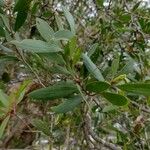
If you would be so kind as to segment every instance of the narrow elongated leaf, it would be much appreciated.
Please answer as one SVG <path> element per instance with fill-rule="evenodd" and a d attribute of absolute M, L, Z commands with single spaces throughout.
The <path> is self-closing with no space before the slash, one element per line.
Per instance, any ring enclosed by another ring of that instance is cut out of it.
<path fill-rule="evenodd" d="M 95 82 L 88 83 L 86 86 L 86 89 L 91 92 L 95 92 L 98 93 L 102 92 L 106 90 L 110 87 L 110 84 L 106 82 L 99 81 L 95 81 Z"/>
<path fill-rule="evenodd" d="M 30 4 L 32 0 L 17 0 L 17 4 L 16 2 L 14 9 L 14 12 L 24 11 L 28 11 Z"/>
<path fill-rule="evenodd" d="M 30 80 L 26 80 L 20 85 L 19 89 L 18 89 L 14 92 L 11 93 L 9 97 L 10 98 L 10 102 L 13 103 L 17 104 L 16 105 L 22 101 L 25 95 L 26 90 L 28 86 L 31 82 Z"/>
<path fill-rule="evenodd" d="M 75 107 L 76 107 L 81 103 L 82 99 L 82 97 L 78 95 L 74 96 L 70 98 L 69 99 L 64 101 L 64 102 L 57 106 L 53 107 L 52 106 L 52 110 L 56 113 L 65 113 L 71 111 L 73 111 Z"/>
<path fill-rule="evenodd" d="M 0 103 L 4 104 L 2 105 L 6 107 L 9 105 L 9 99 L 7 95 L 0 89 Z"/>
<path fill-rule="evenodd" d="M 10 31 L 9 19 L 8 19 L 6 15 L 0 14 L 0 16 L 2 19 L 4 23 L 4 24 L 9 31 Z"/>
<path fill-rule="evenodd" d="M 42 56 L 48 59 L 49 61 L 54 62 L 58 64 L 66 64 L 64 59 L 63 59 L 62 55 L 61 55 L 57 53 L 44 53 L 42 54 L 41 52 L 40 56 Z"/>
<path fill-rule="evenodd" d="M 63 22 L 60 17 L 56 14 L 55 17 L 57 25 L 59 29 L 59 30 L 63 30 L 64 29 L 63 25 L 62 21 Z"/>
<path fill-rule="evenodd" d="M 17 13 L 17 17 L 15 22 L 14 31 L 15 31 L 19 30 L 22 25 L 23 25 L 26 19 L 28 14 L 27 11 L 20 11 Z"/>
<path fill-rule="evenodd" d="M 23 49 L 27 51 L 28 52 L 42 53 L 46 53 L 55 52 L 62 51 L 62 49 L 58 47 L 58 46 L 54 44 L 50 44 L 43 41 L 39 40 L 26 39 L 20 42 L 16 41 L 14 41 L 10 42 L 18 47 Z"/>
<path fill-rule="evenodd" d="M 91 57 L 94 53 L 96 50 L 98 46 L 98 43 L 96 43 L 92 45 L 89 50 L 87 55 L 89 56 L 87 57 Z"/>
<path fill-rule="evenodd" d="M 97 67 L 86 54 L 82 54 L 83 60 L 84 63 L 89 72 L 98 80 L 100 81 L 104 81 L 104 77 L 102 75 L 100 71 Z"/>
<path fill-rule="evenodd" d="M 39 100 L 43 100 L 47 101 L 48 100 L 52 100 L 60 98 L 66 97 L 76 92 L 78 92 L 76 85 L 75 85 L 71 82 L 60 82 L 56 84 L 55 84 L 52 86 L 51 86 L 44 88 L 36 90 L 30 93 L 29 96 L 31 98 Z"/>
<path fill-rule="evenodd" d="M 75 24 L 73 16 L 71 14 L 66 7 L 63 7 L 64 14 L 70 26 L 72 33 L 75 34 Z"/>
<path fill-rule="evenodd" d="M 72 38 L 73 38 L 74 34 L 68 30 L 60 30 L 55 33 L 55 38 L 58 40 L 68 40 Z"/>
<path fill-rule="evenodd" d="M 102 111 L 104 113 L 109 113 L 114 111 L 118 109 L 118 107 L 114 105 L 107 105 L 109 106 L 105 106 Z"/>
<path fill-rule="evenodd" d="M 119 88 L 124 91 L 131 92 L 132 93 L 139 94 L 147 96 L 150 96 L 150 84 L 146 83 L 137 83 L 133 84 L 131 83 L 127 83 L 129 84 L 118 85 L 118 89 Z"/>
<path fill-rule="evenodd" d="M 111 67 L 111 72 L 110 73 L 112 79 L 116 74 L 119 67 L 119 63 L 120 59 L 119 55 L 117 53 L 116 58 L 113 59 Z"/>
<path fill-rule="evenodd" d="M 105 92 L 101 94 L 103 95 L 102 96 L 105 98 L 114 105 L 121 106 L 123 106 L 127 104 L 128 103 L 128 99 L 125 97 L 121 95 L 109 92 Z"/>
<path fill-rule="evenodd" d="M 0 35 L 1 37 L 5 37 L 5 33 L 4 29 L 0 26 Z"/>
<path fill-rule="evenodd" d="M 50 130 L 49 126 L 50 126 L 48 123 L 48 122 L 40 120 L 41 119 L 34 119 L 32 122 L 33 126 L 35 127 L 40 131 L 41 131 L 46 135 L 50 135 Z"/>
<path fill-rule="evenodd" d="M 4 131 L 6 127 L 10 117 L 9 114 L 3 121 L 0 126 L 0 139 L 1 139 L 4 133 Z"/>
<path fill-rule="evenodd" d="M 0 59 L 0 63 L 10 62 L 17 61 L 19 60 L 14 56 L 10 56 L 8 55 L 6 56 L 1 56 Z"/>
<path fill-rule="evenodd" d="M 36 21 L 36 25 L 39 32 L 44 39 L 49 42 L 53 37 L 54 39 L 54 31 L 53 30 L 46 21 L 42 20 L 44 19 L 37 18 Z"/>

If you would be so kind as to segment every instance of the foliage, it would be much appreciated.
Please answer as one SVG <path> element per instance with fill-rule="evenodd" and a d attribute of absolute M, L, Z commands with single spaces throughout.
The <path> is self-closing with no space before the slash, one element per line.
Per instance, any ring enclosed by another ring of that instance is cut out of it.
<path fill-rule="evenodd" d="M 95 0 L 91 1 L 87 0 L 64 1 L 56 0 L 9 0 L 7 1 L 0 1 L 0 62 L 1 66 L 0 71 L 0 115 L 1 121 L 0 132 L 0 136 L 2 143 L 0 147 L 5 148 L 13 148 L 38 147 L 38 143 L 42 143 L 44 138 L 48 143 L 44 145 L 52 149 L 111 149 L 115 150 L 150 149 L 150 141 L 149 132 L 150 122 L 149 118 L 150 108 L 150 56 L 149 58 L 150 51 L 149 47 L 150 21 L 149 17 L 150 13 L 149 6 L 145 5 L 143 1 L 126 0 L 116 1 Z M 38 139 L 34 137 L 38 134 Z"/>

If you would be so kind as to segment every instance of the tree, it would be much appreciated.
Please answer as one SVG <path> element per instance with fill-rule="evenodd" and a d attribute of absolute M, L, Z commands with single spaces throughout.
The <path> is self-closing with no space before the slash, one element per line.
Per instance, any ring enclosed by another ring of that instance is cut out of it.
<path fill-rule="evenodd" d="M 24 148 L 28 146 L 37 146 L 36 141 L 43 142 L 42 139 L 46 140 L 49 149 L 110 149 L 114 150 L 129 149 L 149 149 L 149 118 L 150 108 L 149 104 L 150 88 L 149 77 L 150 73 L 149 69 L 150 65 L 149 52 L 149 41 L 150 25 L 149 16 L 150 12 L 149 8 L 143 1 L 125 0 L 108 1 L 100 0 L 87 1 L 87 0 L 66 1 L 52 0 L 19 0 L 15 1 L 0 1 L 1 8 L 0 13 L 1 22 L 0 27 L 1 45 L 0 58 L 1 68 L 0 72 L 1 76 L 0 93 L 0 113 L 1 117 L 0 136 L 2 142 L 1 148 Z M 38 139 L 34 138 L 38 134 Z M 13 143 L 17 140 L 17 144 Z"/>

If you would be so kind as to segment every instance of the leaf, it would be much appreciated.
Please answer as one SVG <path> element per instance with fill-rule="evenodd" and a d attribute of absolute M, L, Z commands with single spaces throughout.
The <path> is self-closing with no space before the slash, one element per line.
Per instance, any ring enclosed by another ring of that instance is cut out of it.
<path fill-rule="evenodd" d="M 12 93 L 11 93 L 10 97 L 10 101 L 16 104 L 20 103 L 23 99 L 24 97 L 29 84 L 31 83 L 31 80 L 25 80 L 20 86 L 18 90 L 16 92 Z"/>
<path fill-rule="evenodd" d="M 64 74 L 69 75 L 70 73 L 65 66 L 63 67 L 58 65 L 54 65 L 54 66 L 50 68 L 50 73 L 51 71 L 54 75 L 54 73 L 60 74 Z"/>
<path fill-rule="evenodd" d="M 96 0 L 98 6 L 101 7 L 103 6 L 104 0 Z"/>
<path fill-rule="evenodd" d="M 54 35 L 57 40 L 68 40 L 72 38 L 73 38 L 74 34 L 68 30 L 60 30 L 56 32 L 55 35 Z"/>
<path fill-rule="evenodd" d="M 0 26 L 0 35 L 1 37 L 5 37 L 5 33 L 4 29 Z"/>
<path fill-rule="evenodd" d="M 109 113 L 114 111 L 118 109 L 118 107 L 114 105 L 107 105 L 109 106 L 105 106 L 102 111 L 104 113 Z"/>
<path fill-rule="evenodd" d="M 53 37 L 54 39 L 54 32 L 52 28 L 51 28 L 47 22 L 42 19 L 38 18 L 36 18 L 36 25 L 39 32 L 44 39 L 48 42 L 52 40 Z"/>
<path fill-rule="evenodd" d="M 60 17 L 56 14 L 55 17 L 57 25 L 59 30 L 63 30 L 64 29 L 63 25 L 62 21 L 63 22 Z"/>
<path fill-rule="evenodd" d="M 91 57 L 95 52 L 98 46 L 98 43 L 96 43 L 92 45 L 89 50 L 87 55 L 89 56 L 87 57 Z"/>
<path fill-rule="evenodd" d="M 27 12 L 30 6 L 30 4 L 32 0 L 17 0 L 17 4 L 16 2 L 14 9 L 14 12 L 20 12 L 18 11 L 22 12 L 20 11 L 26 11 Z"/>
<path fill-rule="evenodd" d="M 110 84 L 106 82 L 99 81 L 95 81 L 95 82 L 88 83 L 86 86 L 86 90 L 90 91 L 91 92 L 99 93 L 104 91 L 108 89 L 110 86 Z"/>
<path fill-rule="evenodd" d="M 73 111 L 75 108 L 76 107 L 81 103 L 82 99 L 82 97 L 78 95 L 74 96 L 70 98 L 69 99 L 64 101 L 64 102 L 57 106 L 51 108 L 53 112 L 54 111 L 56 113 L 65 113 L 71 111 Z"/>
<path fill-rule="evenodd" d="M 3 106 L 7 107 L 9 104 L 9 99 L 8 95 L 6 95 L 0 88 L 0 102 L 1 102 Z"/>
<path fill-rule="evenodd" d="M 86 54 L 82 54 L 83 60 L 84 63 L 89 72 L 98 80 L 100 81 L 104 81 L 104 77 L 102 75 L 100 71 L 96 66 Z"/>
<path fill-rule="evenodd" d="M 133 7 L 132 10 L 134 13 L 135 9 L 136 11 L 137 9 L 140 5 L 142 2 L 143 1 L 141 1 L 137 2 Z"/>
<path fill-rule="evenodd" d="M 10 28 L 9 21 L 6 15 L 0 14 L 0 16 L 2 19 L 4 23 L 4 24 L 9 31 L 10 31 Z"/>
<path fill-rule="evenodd" d="M 8 56 L 0 56 L 0 63 L 10 62 L 14 61 L 18 61 L 18 60 L 15 56 L 11 56 L 7 55 Z"/>
<path fill-rule="evenodd" d="M 71 82 L 59 82 L 57 83 L 52 86 L 51 86 L 44 88 L 39 89 L 34 91 L 29 94 L 29 97 L 35 99 L 39 100 L 43 100 L 47 101 L 48 100 L 52 100 L 60 98 L 63 98 L 68 96 L 74 93 L 77 93 L 78 91 L 76 85 L 75 85 Z"/>
<path fill-rule="evenodd" d="M 128 84 L 118 85 L 117 87 L 122 90 L 124 91 L 133 93 L 147 96 L 150 96 L 150 84 L 146 83 L 133 83 L 135 84 L 131 83 L 126 83 Z"/>
<path fill-rule="evenodd" d="M 0 126 L 0 139 L 1 139 L 4 133 L 4 131 L 6 127 L 10 117 L 10 115 L 8 115 L 3 121 Z"/>
<path fill-rule="evenodd" d="M 65 60 L 63 59 L 62 55 L 61 55 L 57 53 L 40 53 L 40 56 L 42 56 L 48 59 L 49 61 L 54 62 L 60 64 L 66 64 Z"/>
<path fill-rule="evenodd" d="M 120 58 L 118 54 L 115 55 L 117 56 L 113 59 L 111 67 L 111 73 L 110 74 L 112 79 L 114 76 L 115 76 L 119 67 L 119 64 Z"/>
<path fill-rule="evenodd" d="M 128 103 L 128 99 L 125 97 L 121 95 L 109 92 L 106 92 L 102 93 L 102 96 L 114 105 L 121 106 L 123 106 L 127 104 Z"/>
<path fill-rule="evenodd" d="M 50 126 L 49 128 L 50 124 L 49 126 L 48 122 L 40 120 L 41 119 L 35 119 L 32 121 L 32 125 L 38 129 L 40 131 L 41 131 L 46 135 L 50 135 Z"/>
<path fill-rule="evenodd" d="M 8 52 L 12 52 L 12 50 L 0 44 L 0 48 L 2 51 L 7 53 Z"/>
<path fill-rule="evenodd" d="M 14 30 L 15 32 L 19 30 L 22 25 L 23 25 L 27 17 L 28 13 L 25 11 L 20 11 L 17 13 L 17 17 L 15 23 Z"/>
<path fill-rule="evenodd" d="M 24 23 L 27 17 L 30 6 L 30 4 L 32 0 L 18 0 L 16 4 L 15 3 L 14 12 L 17 12 L 17 17 L 15 23 L 14 31 L 20 30 L 19 29 Z"/>
<path fill-rule="evenodd" d="M 20 42 L 18 41 L 11 41 L 12 44 L 16 45 L 16 46 L 25 50 L 28 52 L 41 53 L 48 53 L 62 51 L 62 49 L 58 47 L 58 46 L 54 44 L 50 44 L 43 41 L 39 40 L 26 39 Z"/>
<path fill-rule="evenodd" d="M 5 2 L 4 4 L 4 0 L 0 0 L 0 6 L 4 6 Z"/>
<path fill-rule="evenodd" d="M 73 16 L 71 14 L 66 7 L 63 7 L 63 11 L 66 18 L 70 26 L 72 33 L 75 34 L 75 24 Z"/>

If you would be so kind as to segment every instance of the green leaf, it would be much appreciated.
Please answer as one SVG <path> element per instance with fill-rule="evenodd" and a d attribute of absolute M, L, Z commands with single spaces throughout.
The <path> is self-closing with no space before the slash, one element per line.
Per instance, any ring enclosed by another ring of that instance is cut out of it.
<path fill-rule="evenodd" d="M 17 17 L 15 23 L 14 30 L 15 32 L 19 30 L 22 25 L 23 25 L 27 17 L 28 13 L 25 11 L 20 11 L 17 13 Z"/>
<path fill-rule="evenodd" d="M 1 102 L 3 106 L 8 107 L 9 103 L 9 99 L 8 95 L 6 95 L 0 88 L 0 104 Z"/>
<path fill-rule="evenodd" d="M 64 102 L 57 106 L 53 107 L 52 106 L 52 110 L 56 113 L 65 113 L 71 111 L 73 111 L 75 108 L 76 107 L 81 103 L 82 99 L 82 97 L 78 95 L 74 96 L 64 101 Z"/>
<path fill-rule="evenodd" d="M 20 12 L 18 11 L 22 12 L 20 11 L 26 11 L 27 12 L 30 6 L 30 4 L 32 0 L 18 0 L 16 4 L 15 3 L 14 12 Z"/>
<path fill-rule="evenodd" d="M 26 39 L 20 42 L 18 41 L 11 41 L 12 44 L 16 45 L 16 46 L 25 50 L 28 52 L 41 53 L 48 53 L 62 51 L 62 49 L 58 47 L 58 46 L 54 44 L 50 44 L 43 41 L 39 40 Z"/>
<path fill-rule="evenodd" d="M 0 26 L 0 35 L 1 37 L 5 37 L 5 33 L 4 29 Z"/>
<path fill-rule="evenodd" d="M 96 43 L 92 45 L 89 50 L 87 55 L 89 56 L 87 57 L 91 57 L 95 52 L 98 46 L 98 43 Z"/>
<path fill-rule="evenodd" d="M 125 97 L 121 95 L 109 92 L 106 92 L 102 93 L 102 96 L 114 105 L 121 106 L 123 106 L 127 104 L 128 103 L 128 99 Z"/>
<path fill-rule="evenodd" d="M 0 6 L 4 6 L 5 2 L 4 4 L 4 0 L 0 0 Z"/>
<path fill-rule="evenodd" d="M 36 25 L 39 32 L 44 39 L 49 42 L 50 41 L 51 41 L 53 37 L 54 39 L 54 32 L 52 28 L 51 28 L 47 22 L 42 19 L 38 18 L 36 18 Z"/>
<path fill-rule="evenodd" d="M 75 85 L 71 82 L 59 82 L 57 83 L 52 86 L 51 86 L 44 88 L 39 89 L 34 91 L 29 94 L 29 97 L 35 99 L 39 100 L 43 100 L 47 101 L 48 100 L 52 100 L 60 98 L 63 98 L 68 96 L 74 93 L 77 93 L 78 91 L 76 85 Z"/>
<path fill-rule="evenodd" d="M 75 24 L 73 16 L 71 14 L 66 7 L 63 7 L 63 11 L 66 18 L 70 26 L 72 33 L 75 34 Z"/>
<path fill-rule="evenodd" d="M 50 134 L 50 124 L 49 126 L 48 122 L 40 120 L 41 119 L 35 119 L 32 121 L 32 125 L 38 129 L 38 130 L 43 132 L 44 134 L 49 136 Z"/>
<path fill-rule="evenodd" d="M 29 84 L 31 83 L 31 80 L 25 80 L 20 86 L 18 90 L 15 92 L 10 94 L 12 95 L 9 96 L 11 103 L 19 104 L 17 103 L 20 103 L 23 99 L 24 97 Z"/>
<path fill-rule="evenodd" d="M 50 68 L 50 72 L 60 74 L 64 74 L 69 75 L 70 73 L 64 65 L 64 67 L 57 65 L 55 65 Z"/>
<path fill-rule="evenodd" d="M 74 34 L 68 30 L 60 30 L 56 32 L 55 35 L 54 35 L 57 40 L 68 40 L 72 38 L 73 38 Z"/>
<path fill-rule="evenodd" d="M 10 62 L 14 61 L 18 61 L 18 60 L 15 56 L 11 56 L 7 55 L 8 56 L 0 56 L 0 63 Z"/>
<path fill-rule="evenodd" d="M 62 65 L 66 64 L 65 60 L 63 59 L 62 55 L 61 55 L 57 53 L 40 53 L 40 56 L 42 56 L 46 58 L 51 62 L 54 62 L 58 64 L 62 64 Z"/>
<path fill-rule="evenodd" d="M 114 105 L 107 105 L 109 106 L 105 106 L 102 111 L 104 113 L 109 113 L 114 111 L 118 109 L 118 107 Z"/>
<path fill-rule="evenodd" d="M 150 96 L 150 84 L 146 83 L 133 83 L 135 84 L 131 83 L 126 83 L 128 84 L 118 85 L 117 87 L 122 90 L 125 91 L 137 94 L 148 96 Z"/>
<path fill-rule="evenodd" d="M 110 75 L 112 79 L 114 76 L 115 76 L 119 67 L 119 65 L 120 57 L 117 53 L 115 58 L 114 58 L 112 62 Z"/>
<path fill-rule="evenodd" d="M 0 16 L 2 19 L 4 23 L 4 24 L 9 31 L 10 31 L 9 19 L 8 19 L 6 15 L 0 14 Z"/>
<path fill-rule="evenodd" d="M 100 71 L 97 67 L 86 54 L 82 54 L 83 60 L 84 63 L 89 72 L 98 80 L 100 81 L 104 81 L 104 77 L 102 75 Z"/>
<path fill-rule="evenodd" d="M 108 89 L 110 86 L 110 84 L 106 82 L 99 81 L 95 81 L 95 82 L 88 83 L 86 86 L 86 90 L 90 91 L 91 92 L 99 93 L 104 91 Z"/>
<path fill-rule="evenodd" d="M 63 22 L 61 18 L 56 14 L 55 17 L 57 25 L 59 30 L 63 30 L 65 28 L 63 26 Z"/>
<path fill-rule="evenodd" d="M 14 31 L 20 30 L 19 29 L 24 23 L 27 17 L 30 6 L 30 4 L 32 0 L 18 0 L 16 4 L 15 3 L 14 12 L 17 12 L 17 17 L 15 23 Z"/>
<path fill-rule="evenodd" d="M 103 6 L 104 0 L 96 0 L 98 6 L 101 7 Z"/>
<path fill-rule="evenodd" d="M 4 131 L 6 127 L 10 117 L 10 115 L 8 115 L 3 121 L 0 126 L 0 139 L 1 139 L 4 133 Z"/>

